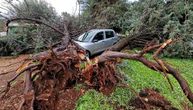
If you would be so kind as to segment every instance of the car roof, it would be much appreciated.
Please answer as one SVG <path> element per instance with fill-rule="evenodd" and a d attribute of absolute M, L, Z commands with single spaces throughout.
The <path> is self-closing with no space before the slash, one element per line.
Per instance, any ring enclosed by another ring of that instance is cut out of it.
<path fill-rule="evenodd" d="M 115 31 L 112 29 L 92 29 L 89 31 L 96 31 L 94 32 L 105 31 Z"/>

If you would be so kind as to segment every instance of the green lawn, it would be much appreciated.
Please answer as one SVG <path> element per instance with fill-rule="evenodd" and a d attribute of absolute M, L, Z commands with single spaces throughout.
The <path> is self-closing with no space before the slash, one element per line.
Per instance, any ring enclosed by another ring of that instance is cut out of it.
<path fill-rule="evenodd" d="M 123 60 L 123 61 L 118 67 L 121 73 L 126 75 L 125 76 L 125 82 L 127 83 L 133 88 L 137 91 L 139 91 L 144 88 L 155 88 L 159 90 L 161 94 L 165 96 L 173 105 L 181 110 L 183 109 L 181 105 L 184 102 L 188 103 L 188 101 L 185 97 L 179 85 L 175 79 L 171 76 L 168 77 L 170 78 L 175 91 L 171 90 L 169 85 L 168 83 L 160 73 L 154 71 L 147 68 L 142 64 L 139 62 L 127 60 Z M 128 102 L 133 95 L 130 89 L 124 88 L 120 88 L 116 87 L 118 88 L 109 96 L 104 96 L 104 95 L 93 90 L 87 91 L 84 96 L 81 97 L 78 101 L 76 106 L 77 110 L 110 110 L 114 109 L 116 104 L 120 106 L 127 106 L 127 110 L 132 108 L 128 106 Z M 181 72 L 182 76 L 188 81 L 193 91 L 193 60 L 189 59 L 178 59 L 164 58 L 165 62 L 166 61 Z M 191 106 L 193 106 L 193 105 L 189 104 Z"/>

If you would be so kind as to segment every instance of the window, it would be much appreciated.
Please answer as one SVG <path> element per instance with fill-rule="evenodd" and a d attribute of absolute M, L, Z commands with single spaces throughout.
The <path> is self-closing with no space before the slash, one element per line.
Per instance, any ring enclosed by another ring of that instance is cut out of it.
<path fill-rule="evenodd" d="M 93 40 L 93 42 L 99 41 L 104 39 L 104 33 L 102 32 L 100 32 L 96 34 Z"/>
<path fill-rule="evenodd" d="M 114 37 L 114 32 L 112 31 L 107 31 L 105 32 L 106 38 L 110 38 Z"/>
<path fill-rule="evenodd" d="M 89 31 L 85 33 L 80 36 L 79 35 L 78 41 L 85 42 L 86 42 L 90 41 L 91 37 L 92 39 L 93 31 Z"/>

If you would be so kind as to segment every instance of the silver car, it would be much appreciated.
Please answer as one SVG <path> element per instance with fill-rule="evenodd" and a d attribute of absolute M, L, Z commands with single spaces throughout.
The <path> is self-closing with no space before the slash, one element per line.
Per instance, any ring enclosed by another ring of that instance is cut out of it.
<path fill-rule="evenodd" d="M 101 52 L 105 50 L 115 44 L 118 40 L 118 38 L 114 31 L 115 30 L 109 29 L 94 29 L 89 31 L 88 31 L 79 36 L 77 40 L 75 42 L 85 49 L 87 53 L 87 57 L 88 55 L 89 57 L 93 55 Z"/>

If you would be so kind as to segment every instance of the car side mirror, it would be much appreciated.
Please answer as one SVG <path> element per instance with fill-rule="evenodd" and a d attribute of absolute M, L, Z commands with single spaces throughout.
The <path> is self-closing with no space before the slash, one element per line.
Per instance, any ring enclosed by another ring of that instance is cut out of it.
<path fill-rule="evenodd" d="M 93 43 L 98 42 L 98 39 L 95 39 L 92 41 Z"/>

